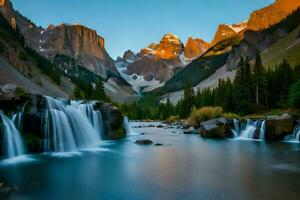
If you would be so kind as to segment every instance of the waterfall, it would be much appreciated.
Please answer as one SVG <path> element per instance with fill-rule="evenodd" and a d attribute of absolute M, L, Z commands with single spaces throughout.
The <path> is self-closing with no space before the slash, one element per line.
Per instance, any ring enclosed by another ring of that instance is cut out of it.
<path fill-rule="evenodd" d="M 23 128 L 22 125 L 23 116 L 23 112 L 17 112 L 19 113 L 15 113 L 12 118 L 12 120 L 16 127 L 19 131 L 20 132 L 21 132 Z"/>
<path fill-rule="evenodd" d="M 89 120 L 92 125 L 99 135 L 100 139 L 103 132 L 103 129 L 102 116 L 100 111 L 94 111 L 93 105 L 91 104 L 85 103 L 83 104 L 75 105 L 75 107 L 78 107 L 82 114 L 84 114 Z"/>
<path fill-rule="evenodd" d="M 240 128 L 239 122 L 238 120 L 234 120 L 234 130 L 232 131 L 236 132 L 240 139 L 259 139 L 264 140 L 265 138 L 265 120 L 259 120 L 255 121 L 248 119 L 246 123 L 246 124 L 245 128 Z M 260 133 L 259 134 L 259 135 L 256 134 Z"/>
<path fill-rule="evenodd" d="M 102 123 L 101 114 L 90 110 L 90 105 L 84 104 L 81 106 L 77 104 L 71 103 L 71 105 L 64 105 L 61 101 L 54 99 L 50 97 L 45 97 L 47 104 L 47 110 L 44 117 L 45 125 L 44 130 L 45 136 L 44 143 L 46 152 L 52 151 L 59 152 L 65 152 L 74 151 L 78 149 L 88 148 L 95 146 L 100 139 L 100 133 L 98 131 L 102 128 L 101 121 Z M 87 110 L 83 113 L 84 108 Z"/>
<path fill-rule="evenodd" d="M 293 139 L 297 141 L 300 141 L 300 125 L 299 125 L 295 127 L 293 133 Z"/>
<path fill-rule="evenodd" d="M 265 140 L 265 131 L 266 121 L 265 120 L 263 121 L 262 122 L 260 129 L 259 139 L 264 140 Z"/>
<path fill-rule="evenodd" d="M 5 158 L 10 158 L 15 157 L 21 155 L 25 153 L 25 147 L 22 139 L 19 132 L 14 124 L 4 113 L 0 111 L 0 117 L 2 121 L 3 125 L 3 154 Z"/>
<path fill-rule="evenodd" d="M 232 132 L 234 135 L 234 137 L 238 137 L 240 132 L 240 125 L 238 124 L 240 124 L 239 120 L 235 119 L 233 119 L 233 123 L 234 127 L 233 126 Z"/>

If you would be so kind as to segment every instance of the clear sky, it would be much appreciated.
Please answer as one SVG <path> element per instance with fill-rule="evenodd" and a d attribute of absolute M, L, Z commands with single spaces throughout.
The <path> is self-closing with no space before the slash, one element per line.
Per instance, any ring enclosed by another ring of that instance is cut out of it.
<path fill-rule="evenodd" d="M 46 27 L 50 24 L 58 25 L 63 22 L 68 23 L 79 23 L 93 29 L 97 30 L 98 34 L 105 38 L 106 49 L 113 58 L 123 54 L 125 50 L 130 49 L 137 53 L 142 48 L 153 42 L 158 42 L 165 33 L 170 32 L 179 36 L 184 43 L 188 37 L 199 37 L 209 42 L 213 37 L 218 25 L 222 23 L 237 23 L 248 19 L 251 12 L 275 1 L 273 0 L 12 0 L 14 7 L 38 25 Z"/>

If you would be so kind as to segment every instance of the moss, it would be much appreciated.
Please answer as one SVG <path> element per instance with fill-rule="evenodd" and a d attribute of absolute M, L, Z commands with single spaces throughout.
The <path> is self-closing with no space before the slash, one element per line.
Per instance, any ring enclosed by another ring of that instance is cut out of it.
<path fill-rule="evenodd" d="M 23 97 L 27 96 L 26 92 L 20 87 L 17 87 L 16 90 L 16 96 L 19 97 Z"/>

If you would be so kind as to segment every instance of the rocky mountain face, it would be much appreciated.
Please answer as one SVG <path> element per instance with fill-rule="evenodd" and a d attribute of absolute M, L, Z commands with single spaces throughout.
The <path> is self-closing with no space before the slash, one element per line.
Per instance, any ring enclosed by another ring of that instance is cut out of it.
<path fill-rule="evenodd" d="M 193 59 L 198 57 L 202 55 L 208 50 L 209 46 L 209 44 L 203 40 L 199 38 L 196 38 L 194 39 L 190 37 L 187 41 L 184 47 L 184 56 L 189 59 Z"/>
<path fill-rule="evenodd" d="M 130 51 L 132 50 L 127 50 L 124 54 L 122 58 L 123 61 L 131 63 L 135 61 L 138 57 L 138 55 L 135 55 L 134 52 Z"/>
<path fill-rule="evenodd" d="M 105 50 L 104 39 L 100 36 L 95 31 L 81 25 L 73 25 L 63 24 L 56 26 L 51 25 L 46 29 L 37 26 L 14 10 L 9 0 L 3 0 L 0 9 L 0 11 L 11 24 L 14 28 L 18 27 L 25 40 L 26 45 L 30 47 L 45 57 L 53 61 L 56 55 L 59 54 L 65 55 L 78 61 L 78 64 L 85 67 L 89 70 L 95 73 L 105 79 L 112 74 L 119 77 L 119 75 L 112 59 Z"/>
<path fill-rule="evenodd" d="M 256 11 L 252 13 L 249 20 L 248 27 L 251 30 L 256 30 L 254 31 L 265 29 L 281 21 L 282 20 L 294 11 L 300 6 L 300 1 L 298 0 L 276 0 L 276 2 L 267 7 L 264 8 Z"/>
<path fill-rule="evenodd" d="M 219 25 L 219 26 L 214 37 L 214 38 L 211 43 L 210 46 L 213 46 L 220 42 L 230 38 L 238 36 L 242 36 L 243 31 L 246 29 L 247 29 L 247 21 L 244 21 L 244 22 L 237 24 L 227 25 L 229 24 L 223 24 Z"/>
<path fill-rule="evenodd" d="M 157 59 L 163 59 L 167 60 L 179 58 L 177 57 L 182 53 L 183 49 L 183 45 L 178 36 L 175 35 L 171 33 L 166 33 L 168 34 L 165 34 L 158 44 L 153 43 L 148 46 L 148 47 L 141 50 L 141 56 L 150 55 Z"/>
<path fill-rule="evenodd" d="M 179 71 L 169 80 L 165 83 L 163 87 L 156 89 L 153 93 L 157 95 L 161 95 L 166 98 L 175 99 L 178 101 L 182 95 L 182 90 L 185 82 L 189 81 L 196 91 L 200 88 L 212 88 L 217 86 L 220 79 L 234 79 L 237 66 L 241 57 L 251 62 L 255 57 L 257 53 L 260 53 L 265 67 L 272 68 L 277 64 L 281 62 L 285 59 L 292 64 L 290 66 L 296 66 L 300 64 L 299 49 L 300 45 L 299 41 L 300 19 L 300 9 L 298 8 L 279 22 L 263 30 L 252 30 L 248 28 L 242 30 L 240 37 L 236 37 L 230 27 L 223 27 L 222 30 L 228 30 L 228 35 L 232 34 L 232 36 L 222 40 L 209 48 L 207 52 L 193 61 L 184 68 Z M 273 62 L 274 58 L 277 62 Z M 273 65 L 269 65 L 271 61 Z"/>
<path fill-rule="evenodd" d="M 234 47 L 230 53 L 227 62 L 227 66 L 229 70 L 233 69 L 237 66 L 240 59 L 242 57 L 250 59 L 250 60 L 254 58 L 257 52 L 262 53 L 266 51 L 274 44 L 286 36 L 294 30 L 299 26 L 300 14 L 300 10 L 294 12 L 290 15 L 284 20 L 266 29 L 258 31 L 251 30 L 247 30 L 244 35 L 244 39 L 240 43 L 240 44 Z M 286 49 L 280 49 L 282 55 Z M 293 46 L 299 44 L 296 40 Z M 288 59 L 290 58 L 285 58 Z"/>
<path fill-rule="evenodd" d="M 108 71 L 117 74 L 117 72 L 113 61 L 108 54 L 105 49 L 104 42 L 104 38 L 97 35 L 96 31 L 90 29 L 84 26 L 80 25 L 72 25 L 62 24 L 58 26 L 50 26 L 46 29 L 40 32 L 39 39 L 39 45 L 35 47 L 39 53 L 53 60 L 57 54 L 65 55 L 78 61 L 78 64 L 99 75 L 103 78 L 107 78 Z"/>
<path fill-rule="evenodd" d="M 169 33 L 165 34 L 158 44 L 152 43 L 148 47 L 141 50 L 139 55 L 135 56 L 135 62 L 129 64 L 127 68 L 127 73 L 130 75 L 135 74 L 144 76 L 145 81 L 150 81 L 153 79 L 158 81 L 163 82 L 169 79 L 173 75 L 175 70 L 184 66 L 184 64 L 180 58 L 184 51 L 184 48 L 182 43 L 178 36 L 173 34 Z M 129 51 L 126 55 L 127 56 L 129 55 Z"/>
<path fill-rule="evenodd" d="M 115 66 L 114 62 L 105 49 L 105 42 L 103 37 L 97 35 L 96 31 L 80 25 L 74 25 L 62 24 L 58 26 L 51 25 L 46 29 L 39 27 L 16 11 L 9 0 L 2 0 L 0 3 L 0 25 L 5 28 L 0 37 L 0 50 L 2 49 L 0 63 L 0 84 L 12 83 L 22 87 L 27 93 L 34 93 L 57 97 L 67 97 L 73 95 L 74 81 L 78 84 L 81 80 L 90 83 L 94 83 L 95 77 L 101 77 L 104 81 L 104 88 L 108 96 L 109 96 L 117 102 L 125 102 L 134 92 L 130 86 L 120 75 Z M 49 75 L 60 78 L 60 84 L 55 83 L 49 79 Z M 46 75 L 43 70 L 47 70 Z"/>

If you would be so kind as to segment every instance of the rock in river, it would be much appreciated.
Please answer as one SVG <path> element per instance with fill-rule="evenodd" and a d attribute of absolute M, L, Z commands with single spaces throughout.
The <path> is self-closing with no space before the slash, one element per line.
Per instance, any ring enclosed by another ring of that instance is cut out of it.
<path fill-rule="evenodd" d="M 150 140 L 148 139 L 140 139 L 142 140 L 138 140 L 134 143 L 138 144 L 143 145 L 149 145 L 154 143 Z"/>
<path fill-rule="evenodd" d="M 287 135 L 292 133 L 293 132 L 294 122 L 292 116 L 289 115 L 289 114 L 285 114 L 280 116 L 270 118 L 266 120 L 266 125 L 265 130 L 266 138 L 270 140 L 281 140 Z"/>
<path fill-rule="evenodd" d="M 227 138 L 232 136 L 231 129 L 231 120 L 228 120 L 224 118 L 219 118 L 215 119 L 203 122 L 200 125 L 200 130 L 199 128 L 200 134 L 200 135 L 204 137 L 215 138 Z"/>

